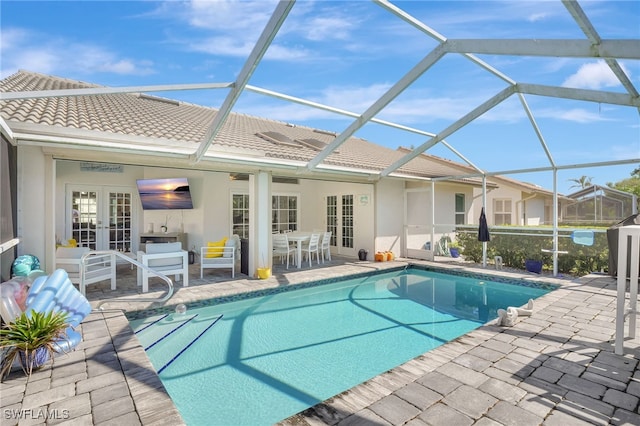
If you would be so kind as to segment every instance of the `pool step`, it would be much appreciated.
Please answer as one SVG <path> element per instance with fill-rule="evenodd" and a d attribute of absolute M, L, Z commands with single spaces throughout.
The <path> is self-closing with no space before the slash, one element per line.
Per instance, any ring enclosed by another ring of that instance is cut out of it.
<path fill-rule="evenodd" d="M 224 316 L 221 314 L 216 318 L 197 336 L 171 359 L 158 370 L 158 374 L 160 374 L 170 365 L 176 360 L 190 347 L 211 328 Z"/>
<path fill-rule="evenodd" d="M 208 318 L 196 315 L 176 315 L 170 314 L 149 319 L 135 331 L 136 335 L 146 351 L 154 356 L 150 356 L 156 369 L 159 374 L 178 358 L 215 324 L 221 319 L 222 315 Z"/>
<path fill-rule="evenodd" d="M 169 336 L 182 328 L 197 317 L 197 314 L 194 315 L 177 317 L 172 315 L 166 315 L 163 317 L 155 320 L 136 331 L 136 335 L 146 351 L 152 348 L 161 342 Z"/>

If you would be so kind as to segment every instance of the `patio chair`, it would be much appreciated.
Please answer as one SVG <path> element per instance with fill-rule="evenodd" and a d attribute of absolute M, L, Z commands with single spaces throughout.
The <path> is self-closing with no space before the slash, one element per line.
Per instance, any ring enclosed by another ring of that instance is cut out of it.
<path fill-rule="evenodd" d="M 330 262 L 331 260 L 330 244 L 332 232 L 330 231 L 326 231 L 328 232 L 324 232 L 320 246 L 320 251 L 322 255 L 322 261 L 324 264 L 325 260 L 325 255 L 326 253 L 326 257 Z"/>
<path fill-rule="evenodd" d="M 292 254 L 295 262 L 296 252 L 296 248 L 290 245 L 288 239 L 287 234 L 272 234 L 273 250 L 273 256 L 280 257 L 282 263 L 284 263 L 284 259 L 286 256 L 286 267 L 288 270 L 289 262 L 289 258 Z"/>
<path fill-rule="evenodd" d="M 302 249 L 304 254 L 309 260 L 309 268 L 312 264 L 313 253 L 315 253 L 318 266 L 320 263 L 320 234 L 316 233 L 312 233 L 308 243 L 304 245 Z"/>
<path fill-rule="evenodd" d="M 201 247 L 200 278 L 203 279 L 203 269 L 231 269 L 232 277 L 233 279 L 235 276 L 235 265 L 240 253 L 240 237 L 235 233 L 231 238 L 227 239 L 222 246 L 216 247 L 214 243 L 210 243 L 205 247 Z"/>
<path fill-rule="evenodd" d="M 137 256 L 137 261 L 151 269 L 142 268 L 138 267 L 138 285 L 142 285 L 142 290 L 145 294 L 148 290 L 148 281 L 150 277 L 162 275 L 175 275 L 175 280 L 178 281 L 182 275 L 183 287 L 188 287 L 189 272 L 188 265 L 188 252 L 183 250 L 180 242 L 172 242 L 170 243 L 160 243 L 146 244 L 145 251 L 138 251 Z"/>
<path fill-rule="evenodd" d="M 110 280 L 111 290 L 116 290 L 116 259 L 114 254 L 92 254 L 92 251 L 87 247 L 58 247 L 56 250 L 56 268 L 65 270 L 71 283 L 78 285 L 80 293 L 86 297 L 86 286 L 92 284 L 108 280 Z M 83 255 L 86 260 L 82 263 Z"/>

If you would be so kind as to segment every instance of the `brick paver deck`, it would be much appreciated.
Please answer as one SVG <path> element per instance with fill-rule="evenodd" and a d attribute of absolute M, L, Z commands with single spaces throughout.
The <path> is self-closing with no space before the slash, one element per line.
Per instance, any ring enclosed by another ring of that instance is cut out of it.
<path fill-rule="evenodd" d="M 281 426 L 329 424 L 348 425 L 519 425 L 640 424 L 640 374 L 638 368 L 640 345 L 639 339 L 625 341 L 625 356 L 613 354 L 615 319 L 615 281 L 606 275 L 593 274 L 576 280 L 543 278 L 550 282 L 561 284 L 561 288 L 536 300 L 533 315 L 519 318 L 514 327 L 486 325 L 282 422 Z M 120 267 L 117 291 L 111 292 L 106 285 L 90 286 L 89 298 L 94 306 L 102 299 L 117 297 L 125 302 L 107 304 L 102 312 L 94 311 L 81 325 L 84 340 L 73 352 L 56 357 L 52 367 L 48 365 L 27 378 L 18 370 L 0 385 L 3 425 L 59 424 L 72 425 L 178 425 L 184 423 L 129 325 L 121 309 L 140 310 L 152 304 L 125 301 L 141 297 L 126 267 Z M 309 270 L 275 268 L 273 277 L 267 280 L 241 279 L 229 280 L 225 271 L 212 271 L 203 279 L 191 278 L 189 288 L 179 287 L 169 304 L 175 304 L 360 272 L 367 269 L 397 266 L 403 262 L 367 263 L 336 259 L 331 264 Z M 162 295 L 162 284 L 151 285 L 151 296 Z M 500 273 L 531 280 L 531 273 Z M 193 265 L 192 277 L 199 277 L 198 265 Z"/>

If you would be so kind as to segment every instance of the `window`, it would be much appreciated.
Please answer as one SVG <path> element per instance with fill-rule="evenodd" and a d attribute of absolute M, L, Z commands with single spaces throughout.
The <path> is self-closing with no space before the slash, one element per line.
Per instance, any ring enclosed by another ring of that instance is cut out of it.
<path fill-rule="evenodd" d="M 272 195 L 272 232 L 281 232 L 287 230 L 293 231 L 297 230 L 297 196 L 281 195 Z"/>
<path fill-rule="evenodd" d="M 237 234 L 241 238 L 249 238 L 249 194 L 232 194 L 232 226 L 233 234 Z"/>
<path fill-rule="evenodd" d="M 511 217 L 512 213 L 512 203 L 510 199 L 495 199 L 493 205 L 494 203 L 494 225 L 511 225 L 512 223 Z"/>
<path fill-rule="evenodd" d="M 297 207 L 297 196 L 283 195 L 274 195 L 272 198 L 272 231 L 276 231 L 281 232 L 285 230 L 290 230 L 294 231 L 298 229 L 298 225 L 297 218 L 298 214 Z M 232 225 L 233 233 L 238 235 L 242 238 L 249 238 L 249 194 L 232 194 Z"/>
<path fill-rule="evenodd" d="M 466 222 L 465 194 L 461 193 L 455 193 L 455 225 L 464 225 Z"/>

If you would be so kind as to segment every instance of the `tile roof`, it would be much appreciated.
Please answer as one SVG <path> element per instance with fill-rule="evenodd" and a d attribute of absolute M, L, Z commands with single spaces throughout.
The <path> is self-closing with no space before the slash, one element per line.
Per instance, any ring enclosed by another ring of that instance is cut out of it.
<path fill-rule="evenodd" d="M 136 93 L 116 93 L 79 96 L 68 96 L 0 101 L 0 114 L 9 126 L 13 123 L 30 123 L 47 127 L 47 133 L 64 136 L 66 129 L 77 129 L 171 141 L 196 150 L 216 115 L 217 109 Z M 331 142 L 334 138 L 333 134 L 303 126 L 293 126 L 287 123 L 231 112 L 208 151 L 246 152 L 261 156 L 289 161 L 307 162 L 318 154 L 318 147 Z M 403 156 L 404 152 L 394 150 L 352 136 L 324 160 L 322 164 L 378 173 Z M 33 91 L 99 88 L 103 86 L 25 71 L 20 71 L 0 81 L 0 92 Z M 400 168 L 397 173 L 424 178 L 453 175 L 459 172 L 459 168 L 431 160 L 429 155 L 422 155 Z M 308 143 L 281 144 L 257 135 L 266 132 L 277 132 L 294 141 L 313 140 L 312 145 Z"/>

